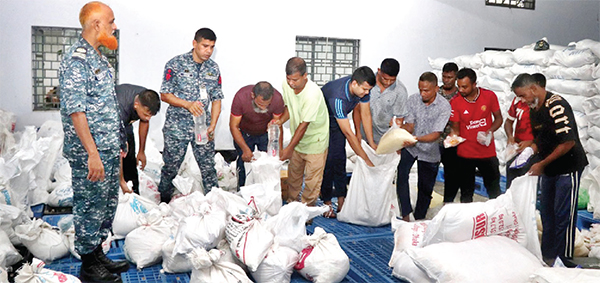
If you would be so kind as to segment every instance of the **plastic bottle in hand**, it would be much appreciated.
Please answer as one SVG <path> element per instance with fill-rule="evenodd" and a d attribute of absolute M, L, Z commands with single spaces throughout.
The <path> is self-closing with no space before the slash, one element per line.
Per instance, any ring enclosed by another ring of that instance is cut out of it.
<path fill-rule="evenodd" d="M 268 129 L 268 145 L 267 152 L 270 156 L 279 157 L 279 146 L 280 130 L 278 125 L 276 124 L 271 124 Z"/>
<path fill-rule="evenodd" d="M 195 140 L 196 144 L 203 145 L 207 143 L 208 141 L 206 119 L 206 117 L 204 111 L 202 114 L 198 116 L 194 116 L 194 130 Z"/>

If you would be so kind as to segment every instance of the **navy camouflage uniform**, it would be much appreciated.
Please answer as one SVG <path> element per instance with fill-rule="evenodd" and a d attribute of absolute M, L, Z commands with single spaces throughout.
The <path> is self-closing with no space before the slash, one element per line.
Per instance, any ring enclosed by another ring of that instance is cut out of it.
<path fill-rule="evenodd" d="M 61 96 L 60 103 L 61 118 L 65 135 L 64 140 L 63 154 L 69 161 L 72 171 L 74 225 L 75 229 L 75 250 L 80 254 L 88 254 L 94 251 L 108 235 L 112 225 L 118 200 L 119 180 L 119 156 L 120 144 L 119 131 L 122 124 L 119 117 L 115 92 L 114 75 L 114 70 L 105 56 L 98 54 L 94 48 L 84 39 L 80 37 L 79 41 L 69 48 L 63 56 L 59 71 L 59 79 Z M 88 155 L 76 133 L 70 115 L 77 112 L 85 112 L 89 129 L 98 150 L 105 172 L 105 181 L 92 182 L 87 179 L 88 171 Z"/>
<path fill-rule="evenodd" d="M 169 105 L 167 109 L 165 123 L 163 128 L 164 140 L 163 158 L 164 164 L 161 173 L 161 180 L 158 186 L 162 199 L 170 199 L 174 189 L 172 181 L 176 176 L 185 156 L 188 143 L 191 143 L 194 155 L 202 174 L 202 179 L 205 195 L 214 187 L 218 187 L 217 175 L 214 160 L 215 153 L 213 140 L 204 145 L 199 145 L 194 142 L 194 126 L 193 115 L 186 109 L 182 107 L 176 107 Z M 199 64 L 193 60 L 192 51 L 190 52 L 176 56 L 165 64 L 163 80 L 160 91 L 162 93 L 171 93 L 181 99 L 188 101 L 199 101 L 203 104 L 206 115 L 206 125 L 209 126 L 211 122 L 210 102 L 223 99 L 219 66 L 211 59 Z M 205 95 L 201 90 L 204 86 L 206 90 Z"/>

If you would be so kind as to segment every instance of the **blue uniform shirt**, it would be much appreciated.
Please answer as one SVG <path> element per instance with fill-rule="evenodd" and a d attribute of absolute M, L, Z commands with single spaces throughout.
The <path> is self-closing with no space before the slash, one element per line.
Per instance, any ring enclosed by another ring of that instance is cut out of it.
<path fill-rule="evenodd" d="M 210 126 L 210 102 L 223 99 L 223 95 L 221 87 L 221 78 L 218 65 L 211 59 L 199 64 L 193 60 L 192 50 L 190 52 L 176 56 L 166 63 L 164 73 L 163 80 L 160 91 L 162 93 L 171 93 L 181 99 L 188 101 L 199 101 L 203 103 L 206 116 L 206 123 Z M 190 138 L 193 134 L 193 116 L 187 109 L 180 107 L 174 107 L 169 105 L 167 109 L 165 123 L 163 131 L 166 134 L 181 138 Z"/>
<path fill-rule="evenodd" d="M 105 56 L 98 54 L 95 50 L 84 38 L 80 37 L 79 41 L 70 47 L 65 53 L 59 69 L 59 80 L 61 97 L 60 104 L 61 118 L 65 135 L 63 151 L 65 157 L 71 161 L 87 160 L 87 154 L 75 131 L 70 115 L 77 112 L 85 112 L 90 131 L 99 152 L 105 152 L 109 154 L 118 154 L 119 148 L 119 129 L 121 125 L 115 93 L 114 70 Z"/>
<path fill-rule="evenodd" d="M 321 89 L 325 98 L 330 118 L 330 129 L 340 129 L 336 119 L 347 119 L 349 114 L 355 107 L 359 103 L 365 103 L 369 102 L 370 96 L 369 94 L 361 98 L 351 94 L 349 88 L 351 81 L 351 76 L 347 76 L 327 83 Z"/>

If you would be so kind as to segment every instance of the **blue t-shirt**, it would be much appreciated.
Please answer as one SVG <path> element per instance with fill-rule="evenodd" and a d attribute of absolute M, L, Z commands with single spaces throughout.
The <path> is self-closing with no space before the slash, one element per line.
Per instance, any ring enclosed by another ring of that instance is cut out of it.
<path fill-rule="evenodd" d="M 323 93 L 328 110 L 330 119 L 330 129 L 335 129 L 340 127 L 335 119 L 347 119 L 349 114 L 355 107 L 359 103 L 369 103 L 370 95 L 368 94 L 361 98 L 350 93 L 349 86 L 351 82 L 351 76 L 347 76 L 327 83 L 321 89 Z"/>

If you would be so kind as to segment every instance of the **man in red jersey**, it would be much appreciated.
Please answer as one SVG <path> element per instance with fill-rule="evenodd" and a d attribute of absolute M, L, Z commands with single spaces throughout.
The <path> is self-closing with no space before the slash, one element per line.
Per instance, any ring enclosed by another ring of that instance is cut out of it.
<path fill-rule="evenodd" d="M 497 97 L 494 92 L 476 86 L 477 75 L 471 68 L 463 68 L 457 72 L 457 85 L 461 97 L 457 97 L 451 101 L 452 111 L 450 118 L 452 133 L 467 139 L 462 143 L 458 145 L 457 153 L 461 170 L 459 180 L 459 187 L 461 191 L 460 202 L 472 202 L 475 185 L 475 173 L 476 167 L 482 175 L 486 189 L 490 198 L 496 198 L 500 193 L 499 181 L 500 179 L 499 166 L 494 143 L 493 134 L 502 124 L 502 117 Z M 454 196 L 449 196 L 449 199 L 454 199 Z"/>

